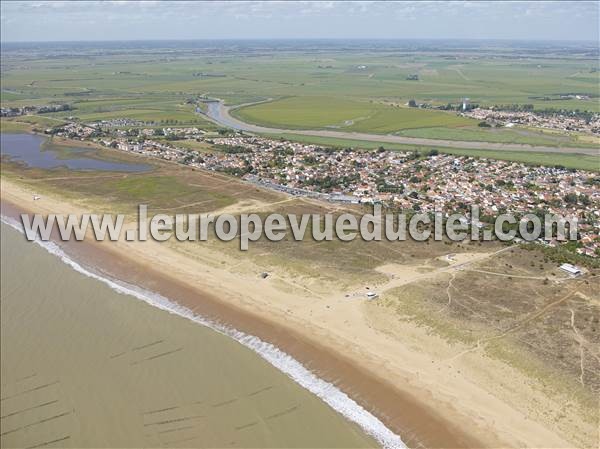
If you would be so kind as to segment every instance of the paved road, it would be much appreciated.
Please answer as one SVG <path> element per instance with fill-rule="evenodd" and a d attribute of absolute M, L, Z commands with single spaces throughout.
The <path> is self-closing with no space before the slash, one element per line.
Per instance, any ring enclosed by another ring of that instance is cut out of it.
<path fill-rule="evenodd" d="M 230 107 L 225 106 L 222 102 L 212 102 L 208 104 L 207 116 L 215 122 L 223 126 L 238 130 L 256 133 L 274 134 L 289 133 L 303 135 L 361 140 L 378 142 L 452 148 L 467 149 L 476 149 L 510 151 L 526 151 L 556 153 L 573 153 L 600 156 L 600 149 L 593 148 L 559 147 L 518 144 L 509 144 L 486 142 L 464 141 L 429 139 L 398 136 L 327 130 L 293 130 L 273 128 L 246 123 L 230 115 Z"/>

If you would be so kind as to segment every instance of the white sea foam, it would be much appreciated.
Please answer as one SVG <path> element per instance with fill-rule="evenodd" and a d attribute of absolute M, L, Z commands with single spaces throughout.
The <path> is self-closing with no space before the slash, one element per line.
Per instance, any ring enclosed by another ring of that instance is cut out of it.
<path fill-rule="evenodd" d="M 132 296 L 162 310 L 175 314 L 210 328 L 235 340 L 256 353 L 272 365 L 287 375 L 301 386 L 317 396 L 339 413 L 359 426 L 385 448 L 406 448 L 400 437 L 387 428 L 379 419 L 363 408 L 334 385 L 321 379 L 307 369 L 295 359 L 275 346 L 256 337 L 219 323 L 214 322 L 194 313 L 189 309 L 168 299 L 161 295 L 121 281 L 103 277 L 84 267 L 72 259 L 57 245 L 53 242 L 46 242 L 36 239 L 36 243 L 81 274 L 102 282 L 121 294 Z M 21 224 L 9 217 L 2 215 L 0 220 L 23 234 L 23 230 Z"/>

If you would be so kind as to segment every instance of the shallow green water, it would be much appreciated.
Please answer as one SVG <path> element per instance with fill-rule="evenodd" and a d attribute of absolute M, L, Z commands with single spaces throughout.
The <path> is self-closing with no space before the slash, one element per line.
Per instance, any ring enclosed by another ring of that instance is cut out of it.
<path fill-rule="evenodd" d="M 194 447 L 361 447 L 376 445 L 362 431 L 247 348 L 217 332 L 113 290 L 103 283 L 80 274 L 37 245 L 26 241 L 21 234 L 2 223 L 1 286 L 1 447 L 31 447 L 44 444 L 54 447 L 145 447 L 171 446 Z"/>

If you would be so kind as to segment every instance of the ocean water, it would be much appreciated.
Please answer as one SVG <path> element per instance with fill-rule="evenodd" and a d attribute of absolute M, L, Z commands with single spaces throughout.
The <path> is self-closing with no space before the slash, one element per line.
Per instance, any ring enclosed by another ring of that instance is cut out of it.
<path fill-rule="evenodd" d="M 402 441 L 379 421 L 336 388 L 311 374 L 292 358 L 254 337 L 211 323 L 162 297 L 126 284 L 102 278 L 71 260 L 54 243 L 28 243 L 20 232 L 3 222 L 1 226 L 1 387 L 0 404 L 1 428 L 0 443 L 2 447 L 32 447 L 40 445 L 56 447 L 331 447 L 350 448 L 382 446 L 403 447 Z"/>

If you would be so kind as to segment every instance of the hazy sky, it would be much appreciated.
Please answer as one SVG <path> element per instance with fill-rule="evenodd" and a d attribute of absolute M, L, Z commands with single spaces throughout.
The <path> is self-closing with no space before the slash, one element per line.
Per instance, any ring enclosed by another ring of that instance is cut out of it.
<path fill-rule="evenodd" d="M 591 40 L 599 40 L 599 2 L 539 1 L 524 2 L 516 1 L 453 1 L 414 2 L 324 1 L 320 2 L 232 1 L 192 2 L 170 1 L 20 1 L 2 0 L 1 5 L 1 36 L 3 41 L 110 40 L 165 39 L 279 38 L 457 38 Z"/>

